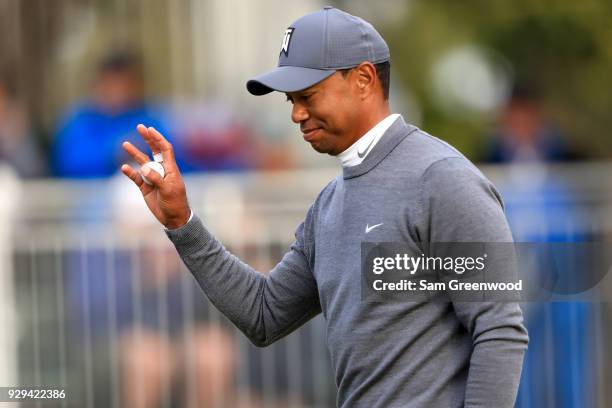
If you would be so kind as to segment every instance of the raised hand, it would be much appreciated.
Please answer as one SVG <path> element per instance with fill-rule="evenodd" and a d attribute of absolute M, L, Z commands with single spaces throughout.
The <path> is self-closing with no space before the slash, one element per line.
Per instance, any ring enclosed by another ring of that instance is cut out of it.
<path fill-rule="evenodd" d="M 184 183 L 175 159 L 172 145 L 164 138 L 162 134 L 152 127 L 147 127 L 141 124 L 136 127 L 138 132 L 148 145 L 153 154 L 161 153 L 165 172 L 165 177 L 143 165 L 150 161 L 150 157 L 141 151 L 132 144 L 126 141 L 122 145 L 125 151 L 137 162 L 141 165 L 141 171 L 152 184 L 145 183 L 140 173 L 129 165 L 124 163 L 120 170 L 138 186 L 148 207 L 155 217 L 165 226 L 170 229 L 177 228 L 187 223 L 191 213 L 188 202 Z"/>

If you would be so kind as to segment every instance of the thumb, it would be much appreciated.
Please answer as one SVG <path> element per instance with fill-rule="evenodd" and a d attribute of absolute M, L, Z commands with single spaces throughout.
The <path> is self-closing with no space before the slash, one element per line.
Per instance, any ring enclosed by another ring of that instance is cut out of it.
<path fill-rule="evenodd" d="M 148 184 L 160 188 L 163 181 L 162 177 L 157 171 L 153 170 L 146 165 L 142 165 L 140 169 L 140 173 L 142 174 L 143 181 Z"/>

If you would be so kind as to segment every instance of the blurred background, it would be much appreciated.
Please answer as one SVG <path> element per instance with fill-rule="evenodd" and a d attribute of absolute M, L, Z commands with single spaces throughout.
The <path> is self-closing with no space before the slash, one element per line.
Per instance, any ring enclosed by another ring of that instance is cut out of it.
<path fill-rule="evenodd" d="M 256 349 L 208 303 L 144 204 L 137 189 L 117 169 L 128 159 L 119 145 L 127 139 L 144 148 L 134 129 L 138 122 L 157 127 L 171 140 L 186 178 L 191 206 L 232 251 L 259 270 L 268 271 L 289 247 L 294 231 L 319 190 L 340 171 L 336 159 L 319 155 L 303 142 L 283 95 L 252 97 L 244 88 L 247 79 L 275 66 L 284 30 L 294 20 L 327 4 L 312 0 L 54 0 L 0 0 L 0 386 L 66 386 L 71 401 L 57 406 L 118 407 L 335 407 L 335 382 L 325 344 L 325 328 L 320 316 L 286 339 L 266 349 Z M 560 1 L 405 0 L 381 1 L 352 0 L 328 2 L 373 23 L 389 43 L 392 57 L 391 108 L 410 122 L 456 146 L 483 169 L 501 191 L 516 242 L 609 242 L 612 235 L 612 140 L 608 130 L 612 125 L 612 3 L 606 0 Z M 531 339 L 517 401 L 518 407 L 606 407 L 611 405 L 610 305 L 606 302 L 525 303 L 524 312 Z"/>

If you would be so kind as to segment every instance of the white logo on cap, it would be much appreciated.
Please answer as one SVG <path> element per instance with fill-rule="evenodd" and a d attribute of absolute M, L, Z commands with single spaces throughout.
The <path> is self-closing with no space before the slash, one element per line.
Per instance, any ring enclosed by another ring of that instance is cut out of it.
<path fill-rule="evenodd" d="M 289 46 L 292 34 L 294 30 L 294 28 L 292 27 L 288 27 L 290 28 L 287 28 L 284 34 L 283 43 L 282 42 L 281 52 L 285 54 L 288 57 Z"/>

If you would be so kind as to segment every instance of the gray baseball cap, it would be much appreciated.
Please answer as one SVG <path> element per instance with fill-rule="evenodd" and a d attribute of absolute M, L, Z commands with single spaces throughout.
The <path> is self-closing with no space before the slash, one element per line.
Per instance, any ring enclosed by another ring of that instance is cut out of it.
<path fill-rule="evenodd" d="M 371 24 L 362 19 L 327 5 L 324 9 L 305 15 L 297 20 L 285 31 L 277 68 L 249 80 L 246 85 L 249 92 L 254 95 L 263 95 L 273 91 L 292 92 L 303 90 L 331 76 L 336 70 L 354 67 L 365 61 L 375 64 L 390 60 L 389 48 L 382 37 Z"/>

